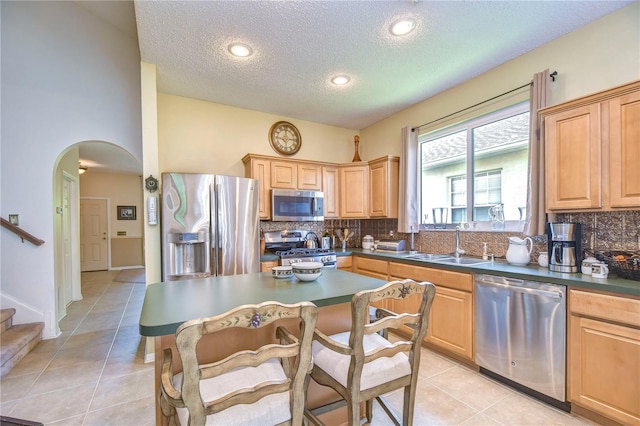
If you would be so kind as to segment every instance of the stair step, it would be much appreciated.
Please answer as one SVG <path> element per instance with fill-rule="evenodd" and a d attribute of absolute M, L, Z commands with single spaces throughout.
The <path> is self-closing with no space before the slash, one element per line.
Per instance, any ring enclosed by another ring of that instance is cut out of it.
<path fill-rule="evenodd" d="M 5 309 L 1 309 L 0 312 L 0 332 L 3 332 L 12 327 L 12 317 L 15 315 L 16 311 L 14 308 L 9 308 Z"/>
<path fill-rule="evenodd" d="M 14 325 L 2 333 L 2 339 L 0 343 L 0 378 L 5 375 L 25 356 L 33 349 L 41 339 L 42 333 L 44 326 L 43 322 L 34 323 Z"/>

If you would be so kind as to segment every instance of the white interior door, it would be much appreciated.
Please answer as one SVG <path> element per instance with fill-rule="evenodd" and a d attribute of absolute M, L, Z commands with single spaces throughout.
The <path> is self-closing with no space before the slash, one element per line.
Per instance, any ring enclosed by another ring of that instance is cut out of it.
<path fill-rule="evenodd" d="M 108 270 L 108 230 L 107 199 L 80 199 L 80 257 L 81 271 L 85 272 L 87 271 Z"/>
<path fill-rule="evenodd" d="M 62 228 L 63 252 L 63 260 L 64 264 L 63 269 L 63 286 L 64 306 L 67 306 L 72 300 L 72 271 L 72 242 L 70 200 L 73 183 L 71 182 L 65 177 L 63 180 L 62 207 L 63 207 Z"/>

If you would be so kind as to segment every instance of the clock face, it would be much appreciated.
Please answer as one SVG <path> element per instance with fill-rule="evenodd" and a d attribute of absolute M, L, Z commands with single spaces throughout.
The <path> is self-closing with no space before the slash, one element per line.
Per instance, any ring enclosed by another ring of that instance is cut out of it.
<path fill-rule="evenodd" d="M 282 121 L 276 123 L 270 128 L 269 139 L 272 146 L 278 153 L 285 155 L 293 155 L 300 149 L 302 141 L 300 133 L 294 125 L 288 122 Z"/>

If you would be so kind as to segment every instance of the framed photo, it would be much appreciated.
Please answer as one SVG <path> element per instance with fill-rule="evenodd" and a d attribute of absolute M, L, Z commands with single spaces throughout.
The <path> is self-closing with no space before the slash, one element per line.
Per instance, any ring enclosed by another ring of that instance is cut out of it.
<path fill-rule="evenodd" d="M 136 207 L 134 206 L 117 206 L 117 215 L 118 215 L 117 219 L 120 220 L 136 220 Z"/>

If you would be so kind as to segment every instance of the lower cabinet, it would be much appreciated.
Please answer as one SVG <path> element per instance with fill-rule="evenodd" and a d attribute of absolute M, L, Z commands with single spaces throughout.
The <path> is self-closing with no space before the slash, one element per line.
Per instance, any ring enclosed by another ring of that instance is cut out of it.
<path fill-rule="evenodd" d="M 436 285 L 436 293 L 429 317 L 429 326 L 425 342 L 458 357 L 473 362 L 473 274 L 389 262 L 389 275 L 391 280 L 409 278 L 418 281 L 429 281 Z M 419 300 L 408 299 L 404 301 L 393 301 L 403 303 L 402 307 L 409 308 L 415 311 L 419 305 Z"/>
<path fill-rule="evenodd" d="M 381 260 L 362 257 L 357 256 L 353 256 L 353 272 L 355 273 L 380 279 L 387 281 L 388 279 L 388 268 L 389 262 Z M 376 307 L 388 309 L 393 309 L 385 301 L 373 303 L 372 305 Z"/>
<path fill-rule="evenodd" d="M 261 261 L 260 270 L 262 272 L 271 272 L 271 268 L 278 266 L 278 260 L 269 260 L 265 261 Z"/>
<path fill-rule="evenodd" d="M 389 262 L 381 260 L 355 256 L 353 259 L 353 272 L 363 275 L 372 277 L 384 280 L 388 280 L 388 268 Z"/>
<path fill-rule="evenodd" d="M 350 272 L 352 271 L 353 263 L 352 256 L 339 256 L 341 257 L 337 257 L 337 268 L 341 270 L 349 271 Z"/>
<path fill-rule="evenodd" d="M 600 415 L 624 424 L 640 424 L 640 299 L 635 299 L 578 290 L 570 290 L 569 299 L 568 384 L 568 394 L 574 410 L 578 406 Z"/>

